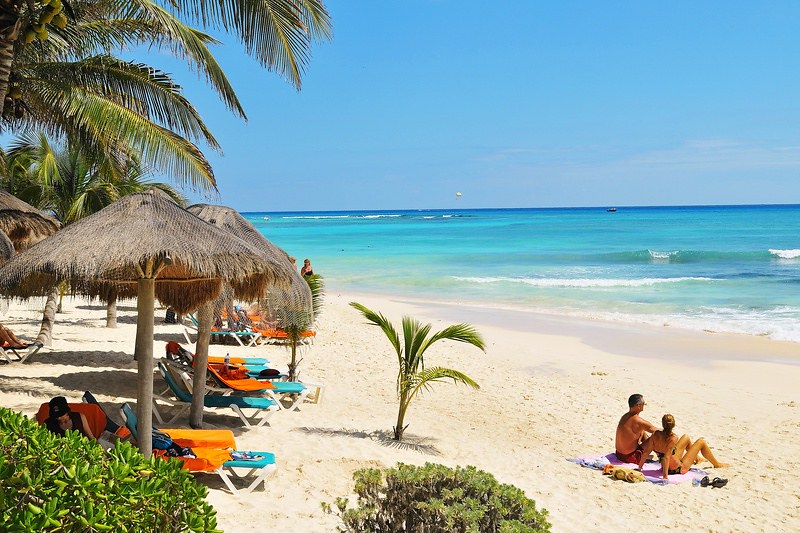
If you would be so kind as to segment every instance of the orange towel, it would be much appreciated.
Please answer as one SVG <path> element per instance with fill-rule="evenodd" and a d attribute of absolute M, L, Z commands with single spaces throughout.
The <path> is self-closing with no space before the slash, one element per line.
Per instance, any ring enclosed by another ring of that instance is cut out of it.
<path fill-rule="evenodd" d="M 274 389 L 275 386 L 267 382 L 262 382 L 251 378 L 245 379 L 230 379 L 222 375 L 221 370 L 224 365 L 209 364 L 208 369 L 218 380 L 230 388 L 239 391 L 245 391 L 249 392 L 258 391 L 266 389 Z"/>
<path fill-rule="evenodd" d="M 185 429 L 162 429 L 176 443 L 182 447 L 200 448 L 235 449 L 236 445 L 233 433 L 229 430 L 207 430 Z"/>
<path fill-rule="evenodd" d="M 165 459 L 176 459 L 182 462 L 182 468 L 191 472 L 203 472 L 214 471 L 231 458 L 230 450 L 197 447 L 192 449 L 197 458 L 176 457 L 172 458 L 165 455 L 165 450 L 153 450 L 154 455 L 160 456 Z"/>

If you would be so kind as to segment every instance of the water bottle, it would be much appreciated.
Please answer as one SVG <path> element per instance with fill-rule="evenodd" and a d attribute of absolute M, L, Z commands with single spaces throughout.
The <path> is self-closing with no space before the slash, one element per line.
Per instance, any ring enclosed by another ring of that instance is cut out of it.
<path fill-rule="evenodd" d="M 697 487 L 700 486 L 701 483 L 699 478 L 694 477 L 692 480 L 692 485 L 693 487 Z"/>

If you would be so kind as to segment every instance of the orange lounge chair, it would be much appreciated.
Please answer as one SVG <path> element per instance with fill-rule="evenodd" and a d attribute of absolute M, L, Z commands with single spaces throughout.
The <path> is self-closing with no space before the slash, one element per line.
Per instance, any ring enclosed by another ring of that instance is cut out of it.
<path fill-rule="evenodd" d="M 107 423 L 107 418 L 105 414 L 98 405 L 85 403 L 68 403 L 70 410 L 76 412 L 84 414 L 87 420 L 91 432 L 97 439 L 105 431 Z M 44 425 L 50 414 L 50 407 L 48 402 L 41 404 L 35 416 L 36 421 L 41 425 Z"/>
<path fill-rule="evenodd" d="M 217 473 L 235 496 L 239 491 L 233 484 L 229 474 L 239 477 L 246 477 L 258 472 L 257 476 L 242 492 L 250 492 L 276 470 L 274 453 L 264 452 L 237 451 L 233 433 L 228 430 L 182 430 L 168 429 L 163 431 L 168 434 L 173 441 L 181 446 L 191 447 L 195 457 L 162 457 L 166 459 L 177 459 L 182 461 L 182 468 L 194 473 Z M 126 402 L 120 410 L 126 425 L 135 437 L 137 420 L 133 410 Z M 217 442 L 209 441 L 213 434 L 223 440 Z M 238 468 L 248 469 L 242 475 L 236 470 Z M 203 442 L 211 444 L 209 446 L 202 446 Z"/>

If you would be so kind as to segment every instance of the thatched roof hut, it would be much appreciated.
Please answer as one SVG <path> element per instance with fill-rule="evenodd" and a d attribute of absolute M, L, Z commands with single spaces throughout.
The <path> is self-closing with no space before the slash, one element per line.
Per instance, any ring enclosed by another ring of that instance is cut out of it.
<path fill-rule="evenodd" d="M 23 250 L 58 231 L 60 225 L 56 219 L 38 210 L 4 190 L 0 190 L 0 229 L 13 243 L 16 251 Z"/>
<path fill-rule="evenodd" d="M 150 435 L 152 426 L 153 351 L 154 303 L 157 286 L 164 285 L 159 297 L 167 305 L 194 309 L 218 294 L 223 282 L 232 287 L 238 296 L 247 299 L 257 299 L 269 284 L 291 285 L 291 273 L 283 263 L 269 260 L 245 242 L 203 221 L 180 207 L 161 192 L 153 191 L 126 196 L 102 210 L 65 227 L 54 235 L 19 254 L 0 268 L 0 292 L 23 297 L 46 293 L 48 288 L 66 279 L 73 291 L 92 294 L 108 284 L 126 286 L 137 285 L 137 330 L 135 351 L 139 376 L 137 399 L 139 435 Z M 152 451 L 152 442 L 142 438 L 138 447 L 148 457 Z"/>

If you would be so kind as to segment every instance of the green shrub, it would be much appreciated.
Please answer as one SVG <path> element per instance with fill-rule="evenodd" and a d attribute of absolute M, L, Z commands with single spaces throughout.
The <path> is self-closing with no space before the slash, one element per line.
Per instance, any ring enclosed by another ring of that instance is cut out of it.
<path fill-rule="evenodd" d="M 208 532 L 216 531 L 216 512 L 205 500 L 207 489 L 197 483 L 187 471 L 181 469 L 178 460 L 146 459 L 130 443 L 120 443 L 108 453 L 78 433 L 70 430 L 65 437 L 59 437 L 25 416 L 0 407 L 0 522 L 4 531 L 14 532 L 69 531 L 175 532 L 179 531 Z"/>
<path fill-rule="evenodd" d="M 426 463 L 423 467 L 400 464 L 385 471 L 369 468 L 354 472 L 355 487 L 354 491 L 358 496 L 358 507 L 348 509 L 349 499 L 338 498 L 335 504 L 344 523 L 343 531 L 360 532 L 507 532 L 550 532 L 546 509 L 537 512 L 535 501 L 526 497 L 523 491 L 511 485 L 501 484 L 490 474 L 470 466 L 453 469 L 442 465 Z M 330 512 L 330 504 L 322 506 Z"/>

